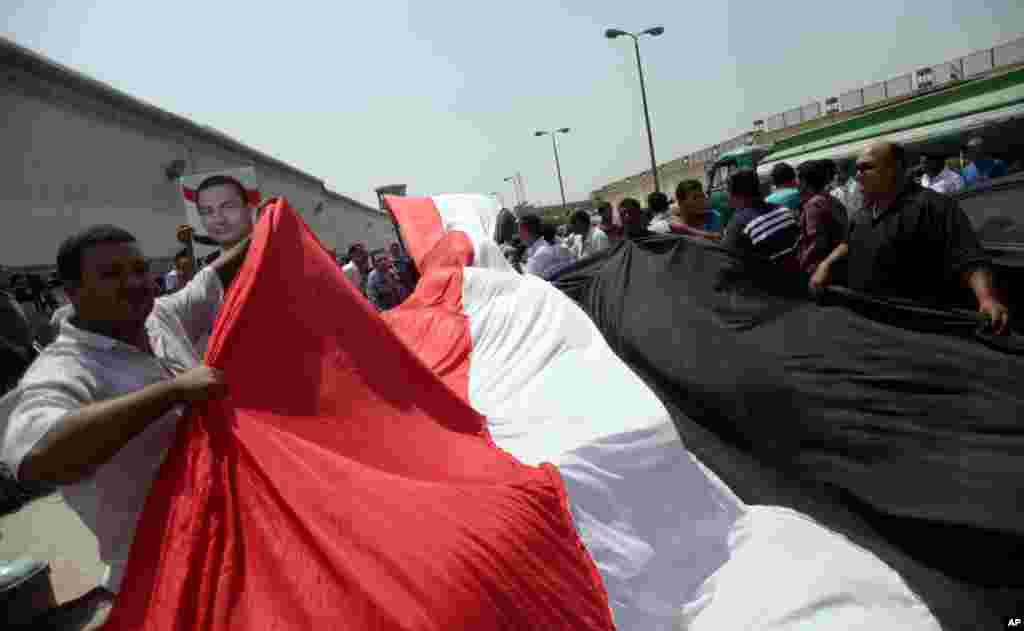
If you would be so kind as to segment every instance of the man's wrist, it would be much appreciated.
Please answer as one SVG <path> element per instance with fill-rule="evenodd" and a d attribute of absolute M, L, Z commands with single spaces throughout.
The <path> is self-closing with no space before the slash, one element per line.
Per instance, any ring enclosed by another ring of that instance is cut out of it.
<path fill-rule="evenodd" d="M 173 377 L 153 384 L 154 393 L 163 404 L 168 407 L 185 402 L 184 391 L 176 377 Z"/>

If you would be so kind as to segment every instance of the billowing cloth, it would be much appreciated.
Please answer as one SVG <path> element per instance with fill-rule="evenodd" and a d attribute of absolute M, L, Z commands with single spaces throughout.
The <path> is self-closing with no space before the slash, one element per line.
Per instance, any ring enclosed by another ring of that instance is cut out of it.
<path fill-rule="evenodd" d="M 868 552 L 795 511 L 773 506 L 748 506 L 684 447 L 668 410 L 630 368 L 616 356 L 588 315 L 556 288 L 536 277 L 516 274 L 499 255 L 490 237 L 498 207 L 488 196 L 446 195 L 429 198 L 385 197 L 385 203 L 397 221 L 403 241 L 422 275 L 416 291 L 402 306 L 383 315 L 393 329 L 453 391 L 483 414 L 496 445 L 527 464 L 554 463 L 564 480 L 577 529 L 601 573 L 618 629 L 652 631 L 675 628 L 705 630 L 754 628 L 797 629 L 813 623 L 817 629 L 889 628 L 937 629 L 934 619 L 894 571 Z"/>
<path fill-rule="evenodd" d="M 1012 613 L 1024 594 L 1024 512 L 1024 363 L 1019 338 L 994 339 L 978 332 L 978 318 L 971 311 L 944 310 L 843 292 L 833 294 L 840 301 L 819 305 L 806 299 L 806 278 L 789 275 L 759 261 L 743 260 L 717 246 L 680 237 L 654 237 L 622 244 L 604 257 L 577 264 L 554 281 L 586 311 L 619 357 L 649 384 L 669 410 L 686 444 L 746 502 L 778 504 L 800 510 L 869 549 L 898 571 L 948 629 L 983 628 Z"/>
<path fill-rule="evenodd" d="M 552 466 L 525 466 L 493 446 L 481 417 L 443 385 L 399 340 L 346 280 L 337 265 L 286 203 L 277 199 L 260 218 L 246 262 L 231 287 L 210 342 L 207 362 L 224 371 L 231 392 L 226 400 L 195 407 L 182 426 L 148 498 L 113 615 L 105 630 L 308 630 L 312 629 L 441 630 L 612 629 L 607 598 L 595 569 L 574 530 L 560 477 Z"/>

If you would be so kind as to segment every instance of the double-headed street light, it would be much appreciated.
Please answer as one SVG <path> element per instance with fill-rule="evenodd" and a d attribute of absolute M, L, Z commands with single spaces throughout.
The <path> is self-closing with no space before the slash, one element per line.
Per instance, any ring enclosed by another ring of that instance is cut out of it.
<path fill-rule="evenodd" d="M 540 137 L 548 134 L 551 138 L 553 148 L 556 167 L 556 171 L 560 188 L 563 211 L 566 207 L 566 201 L 562 176 L 560 168 L 560 164 L 555 136 L 559 133 L 565 134 L 569 132 L 570 128 L 565 127 L 552 131 L 537 131 L 534 133 L 535 137 Z"/>
<path fill-rule="evenodd" d="M 643 35 L 658 36 L 662 35 L 665 29 L 659 26 L 647 29 L 637 34 L 632 33 L 617 29 L 606 29 L 605 36 L 609 39 L 614 39 L 621 36 L 630 36 L 634 42 L 639 76 L 650 155 L 652 173 L 654 181 L 654 190 L 659 192 L 660 188 L 655 156 L 652 132 L 647 100 L 644 77 L 639 48 L 639 37 Z"/>
<path fill-rule="evenodd" d="M 513 188 L 513 196 L 515 203 L 515 208 L 518 208 L 525 203 L 525 190 L 523 186 L 521 175 L 517 171 L 514 175 L 504 178 L 504 181 L 512 184 Z"/>

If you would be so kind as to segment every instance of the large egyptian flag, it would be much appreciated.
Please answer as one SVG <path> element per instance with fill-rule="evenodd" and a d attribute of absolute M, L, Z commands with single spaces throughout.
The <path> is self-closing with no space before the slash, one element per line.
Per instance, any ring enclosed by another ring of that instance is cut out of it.
<path fill-rule="evenodd" d="M 334 261 L 285 202 L 276 200 L 258 222 L 246 261 L 229 291 L 208 346 L 206 362 L 223 370 L 231 393 L 224 400 L 193 408 L 182 426 L 147 499 L 108 630 L 244 630 L 307 631 L 311 629 L 392 630 L 609 630 L 613 628 L 604 587 L 574 528 L 563 485 L 554 466 L 527 466 L 494 446 L 482 417 L 444 385 L 398 338 L 345 279 Z"/>
<path fill-rule="evenodd" d="M 806 297 L 806 279 L 785 274 L 764 261 L 741 258 L 715 245 L 683 237 L 661 236 L 628 242 L 563 272 L 554 283 L 579 304 L 619 357 L 643 379 L 665 404 L 687 446 L 745 501 L 786 506 L 807 514 L 875 553 L 899 572 L 948 629 L 1001 628 L 1000 616 L 1019 616 L 1024 594 L 1024 346 L 1018 333 L 1001 339 L 984 332 L 970 307 L 952 308 L 860 295 L 837 288 L 820 304 Z M 1001 269 L 1003 278 L 1019 278 L 1019 269 Z M 1017 284 L 1015 302 L 1019 306 L 1024 284 Z"/>
<path fill-rule="evenodd" d="M 800 512 L 751 496 L 746 504 L 682 442 L 669 409 L 629 365 L 618 357 L 591 317 L 561 291 L 537 277 L 516 274 L 503 259 L 491 236 L 500 230 L 500 211 L 494 199 L 477 195 L 446 195 L 431 197 L 385 197 L 385 202 L 422 277 L 410 300 L 382 316 L 402 340 L 458 396 L 483 416 L 495 444 L 526 464 L 553 463 L 564 481 L 575 525 L 603 580 L 617 627 L 623 630 L 718 629 L 937 629 L 937 622 L 897 572 L 874 554 Z"/>

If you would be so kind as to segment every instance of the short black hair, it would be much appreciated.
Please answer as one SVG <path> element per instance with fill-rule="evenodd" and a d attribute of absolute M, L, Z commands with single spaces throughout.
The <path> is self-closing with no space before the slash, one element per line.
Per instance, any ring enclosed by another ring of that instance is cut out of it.
<path fill-rule="evenodd" d="M 525 227 L 529 235 L 538 237 L 542 236 L 543 227 L 541 219 L 537 214 L 527 214 L 519 218 L 519 225 Z"/>
<path fill-rule="evenodd" d="M 661 213 L 668 210 L 670 203 L 667 195 L 659 191 L 651 192 L 647 197 L 647 201 L 648 209 L 653 213 Z"/>
<path fill-rule="evenodd" d="M 677 199 L 684 199 L 689 194 L 693 192 L 699 192 L 703 193 L 703 185 L 698 179 L 687 179 L 679 182 L 675 190 L 675 195 Z"/>
<path fill-rule="evenodd" d="M 550 243 L 554 243 L 556 239 L 557 234 L 557 230 L 555 226 L 547 222 L 543 222 L 541 228 L 541 235 L 544 239 Z"/>
<path fill-rule="evenodd" d="M 831 182 L 835 177 L 838 171 L 838 167 L 834 161 L 830 159 L 822 159 L 820 161 L 825 172 L 828 181 Z"/>
<path fill-rule="evenodd" d="M 890 154 L 893 161 L 900 169 L 905 170 L 909 167 L 908 158 L 906 150 L 903 146 L 897 143 L 889 143 Z"/>
<path fill-rule="evenodd" d="M 831 164 L 831 161 L 821 160 L 811 160 L 803 163 L 798 167 L 799 178 L 802 184 L 808 189 L 814 192 L 821 192 L 828 184 L 830 180 L 827 163 Z"/>
<path fill-rule="evenodd" d="M 213 175 L 203 180 L 196 189 L 195 194 L 195 201 L 198 206 L 200 192 L 218 186 L 226 185 L 234 187 L 238 193 L 243 204 L 248 205 L 248 192 L 242 183 L 237 179 L 231 176 L 225 175 Z"/>
<path fill-rule="evenodd" d="M 183 248 L 177 252 L 174 257 L 174 260 L 177 260 L 181 258 L 191 258 L 190 252 L 187 248 Z"/>
<path fill-rule="evenodd" d="M 351 257 L 354 251 L 361 249 L 365 251 L 366 247 L 364 243 L 355 243 L 350 245 L 348 249 L 348 256 Z"/>
<path fill-rule="evenodd" d="M 756 172 L 750 169 L 742 169 L 730 175 L 728 179 L 728 193 L 758 200 L 763 199 L 760 186 L 760 181 Z"/>
<path fill-rule="evenodd" d="M 777 164 L 772 168 L 771 175 L 772 182 L 774 186 L 778 187 L 793 181 L 796 180 L 796 173 L 790 164 L 783 162 Z"/>
<path fill-rule="evenodd" d="M 573 213 L 571 217 L 570 223 L 585 223 L 590 226 L 591 220 L 590 215 L 586 211 L 582 210 L 578 210 Z"/>
<path fill-rule="evenodd" d="M 642 206 L 638 200 L 632 197 L 626 197 L 619 201 L 619 209 L 628 208 L 634 210 L 642 210 Z"/>
<path fill-rule="evenodd" d="M 498 244 L 508 243 L 515 236 L 516 230 L 516 219 L 514 213 L 507 208 L 503 208 L 499 213 L 497 217 L 495 229 L 495 239 Z"/>
<path fill-rule="evenodd" d="M 108 243 L 136 243 L 137 239 L 130 233 L 119 227 L 105 224 L 90 227 L 65 239 L 59 248 L 57 256 L 57 267 L 60 278 L 65 284 L 79 284 L 82 279 L 82 258 L 87 249 L 97 245 Z"/>

